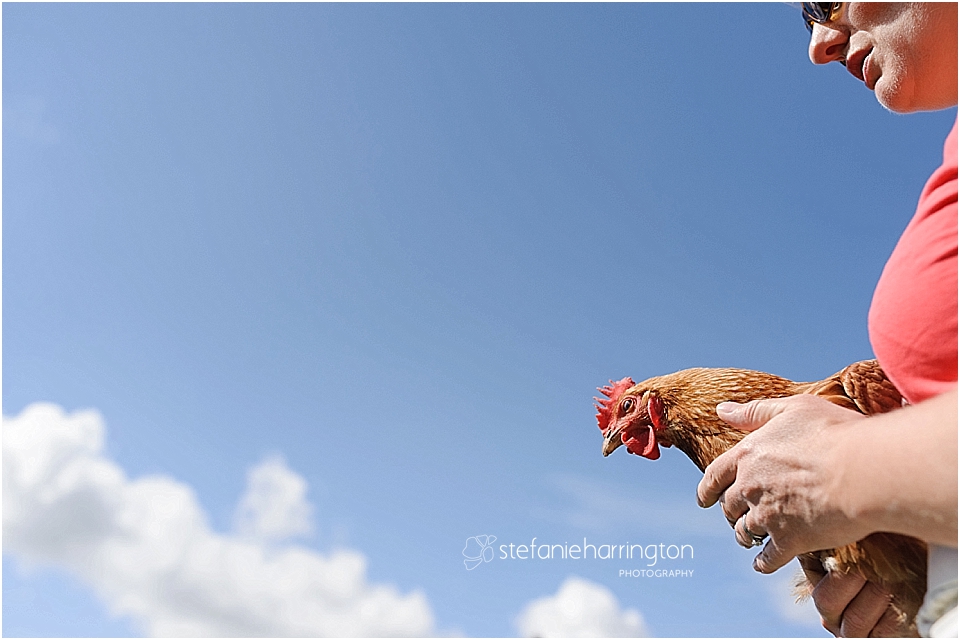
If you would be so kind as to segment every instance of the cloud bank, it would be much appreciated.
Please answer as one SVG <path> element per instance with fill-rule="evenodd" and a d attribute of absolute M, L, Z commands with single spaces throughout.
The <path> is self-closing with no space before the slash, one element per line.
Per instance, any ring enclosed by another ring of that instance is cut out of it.
<path fill-rule="evenodd" d="M 247 490 L 239 504 L 234 518 L 236 530 L 242 535 L 264 542 L 273 542 L 312 532 L 312 507 L 306 499 L 307 483 L 303 478 L 288 468 L 282 458 L 275 456 L 265 460 L 250 470 L 247 475 Z"/>
<path fill-rule="evenodd" d="M 310 506 L 306 499 L 307 483 L 279 458 L 271 458 L 249 471 L 247 492 L 237 508 L 235 536 L 212 531 L 191 487 L 170 478 L 157 475 L 130 480 L 120 467 L 103 454 L 104 420 L 95 410 L 67 414 L 55 404 L 31 404 L 19 416 L 3 419 L 3 551 L 26 562 L 65 568 L 93 587 L 114 614 L 131 616 L 144 633 L 155 636 L 421 636 L 434 632 L 433 614 L 423 592 L 401 594 L 394 586 L 371 584 L 366 580 L 366 559 L 360 552 L 344 550 L 325 555 L 281 540 L 310 531 Z"/>
<path fill-rule="evenodd" d="M 516 625 L 520 634 L 525 637 L 644 637 L 648 635 L 646 627 L 640 612 L 634 609 L 622 609 L 615 595 L 604 586 L 572 575 L 562 583 L 556 594 L 537 599 L 528 604 L 517 619 Z"/>

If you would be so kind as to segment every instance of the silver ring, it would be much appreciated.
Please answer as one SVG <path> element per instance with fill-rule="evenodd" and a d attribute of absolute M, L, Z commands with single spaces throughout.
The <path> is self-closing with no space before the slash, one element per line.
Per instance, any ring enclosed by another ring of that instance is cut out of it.
<path fill-rule="evenodd" d="M 759 535 L 752 532 L 747 528 L 745 520 L 746 513 L 740 518 L 743 522 L 743 530 L 749 537 L 751 541 L 751 547 L 755 547 L 762 546 L 765 540 L 769 535 L 766 533 Z"/>

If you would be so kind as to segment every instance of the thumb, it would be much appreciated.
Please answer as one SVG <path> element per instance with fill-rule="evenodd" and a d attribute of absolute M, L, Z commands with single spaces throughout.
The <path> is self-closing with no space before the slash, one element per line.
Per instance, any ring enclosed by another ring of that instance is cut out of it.
<path fill-rule="evenodd" d="M 776 416 L 785 411 L 785 407 L 781 398 L 754 400 L 744 404 L 733 402 L 723 402 L 716 406 L 717 415 L 724 421 L 742 431 L 753 431 L 761 427 Z"/>

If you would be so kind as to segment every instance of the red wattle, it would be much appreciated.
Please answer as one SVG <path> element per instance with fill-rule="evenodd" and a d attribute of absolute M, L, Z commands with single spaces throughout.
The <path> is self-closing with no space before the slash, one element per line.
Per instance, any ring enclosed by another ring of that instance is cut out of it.
<path fill-rule="evenodd" d="M 647 429 L 632 437 L 624 442 L 629 453 L 655 460 L 660 457 L 660 450 L 652 427 L 648 427 Z"/>

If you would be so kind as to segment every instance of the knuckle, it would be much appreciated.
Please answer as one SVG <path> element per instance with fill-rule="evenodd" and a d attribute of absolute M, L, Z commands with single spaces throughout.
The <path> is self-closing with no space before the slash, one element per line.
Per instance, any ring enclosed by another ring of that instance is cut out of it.
<path fill-rule="evenodd" d="M 841 632 L 846 637 L 865 637 L 872 626 L 872 621 L 868 620 L 861 610 L 855 608 L 845 612 L 841 624 Z"/>
<path fill-rule="evenodd" d="M 752 432 L 742 440 L 732 449 L 730 451 L 736 450 L 737 460 L 742 464 L 743 459 L 751 457 L 755 453 L 757 446 Z"/>
<path fill-rule="evenodd" d="M 820 404 L 823 399 L 812 395 L 803 394 L 785 398 L 783 404 L 785 412 L 795 413 L 803 415 L 815 410 Z"/>
<path fill-rule="evenodd" d="M 880 621 L 873 628 L 870 633 L 870 637 L 893 637 L 902 636 L 905 624 L 898 613 L 892 606 L 888 606 Z"/>
<path fill-rule="evenodd" d="M 698 493 L 709 494 L 715 491 L 715 486 L 718 482 L 719 472 L 724 461 L 722 455 L 707 466 L 702 479 L 698 486 Z"/>
<path fill-rule="evenodd" d="M 815 607 L 822 617 L 833 624 L 839 621 L 843 610 L 843 606 L 837 606 L 836 600 L 825 595 L 821 586 L 823 582 L 822 579 L 819 584 L 814 589 L 812 597 Z"/>
<path fill-rule="evenodd" d="M 743 411 L 744 415 L 748 422 L 751 422 L 757 419 L 761 400 L 752 400 L 746 404 Z"/>
<path fill-rule="evenodd" d="M 772 559 L 766 555 L 765 555 L 758 558 L 755 564 L 757 571 L 763 574 L 769 574 L 774 572 L 778 567 L 777 563 Z"/>
<path fill-rule="evenodd" d="M 891 591 L 872 581 L 868 581 L 865 585 L 864 588 L 867 592 L 872 600 L 877 601 L 888 601 L 893 595 Z"/>
<path fill-rule="evenodd" d="M 785 401 L 800 406 L 809 406 L 818 403 L 818 397 L 808 394 L 799 394 L 786 399 Z"/>

